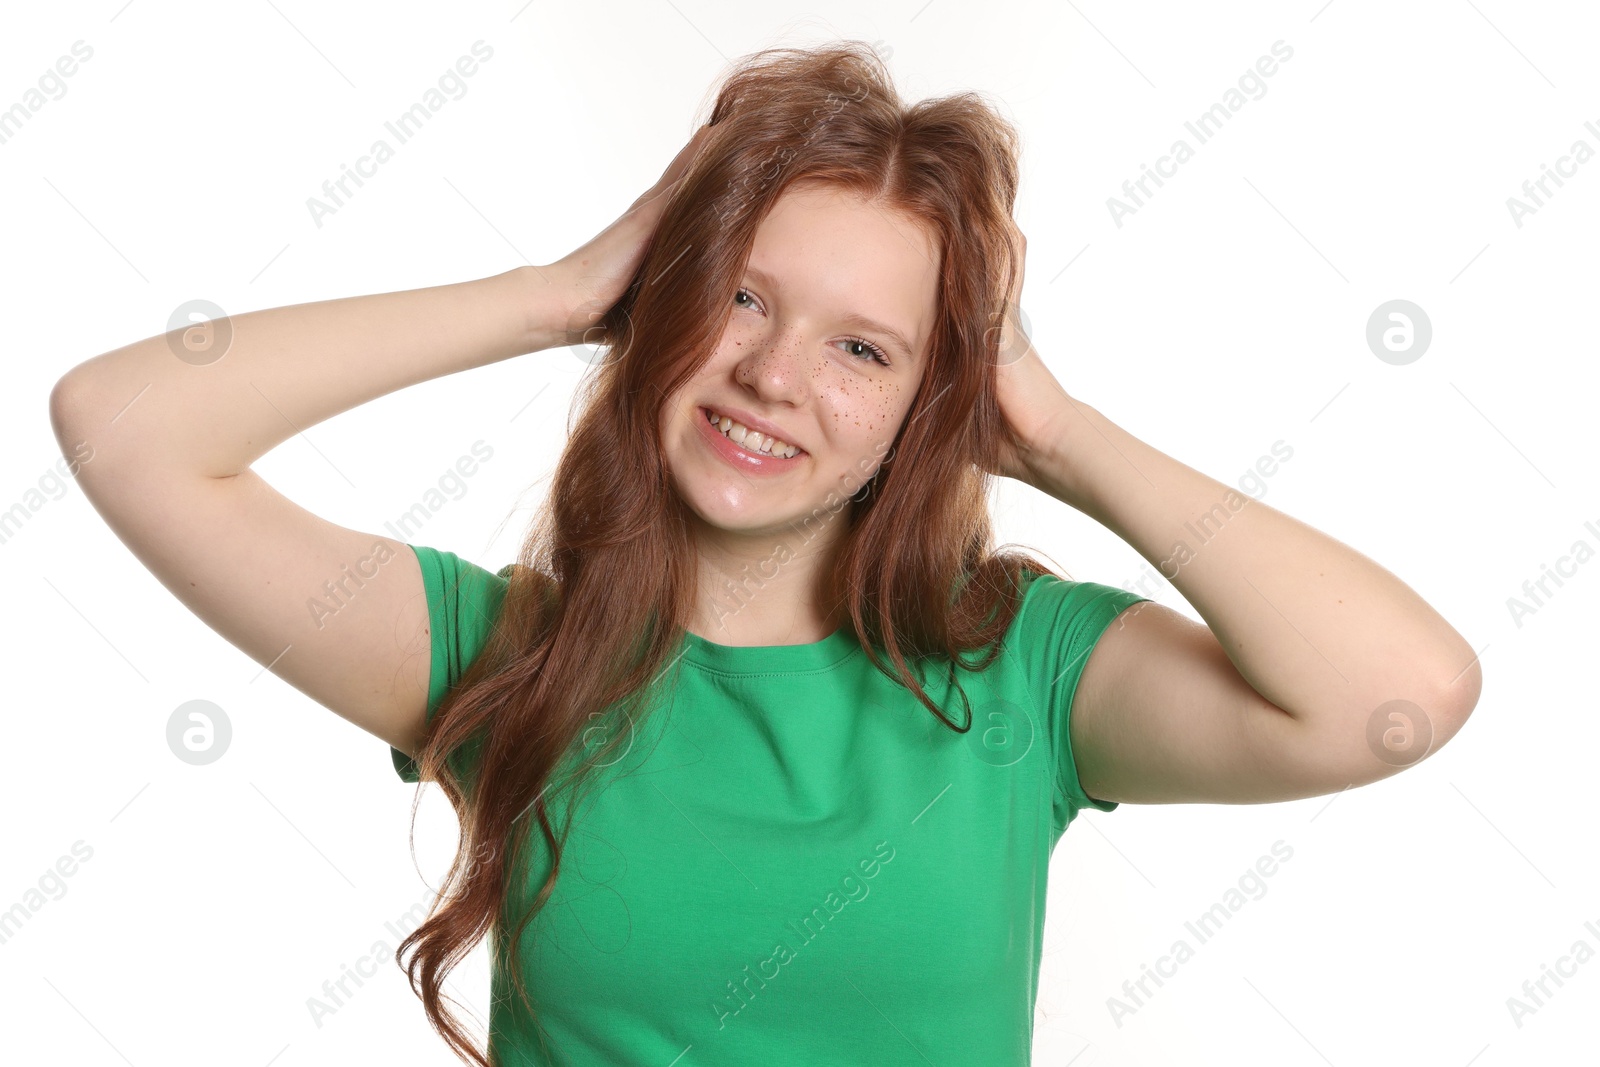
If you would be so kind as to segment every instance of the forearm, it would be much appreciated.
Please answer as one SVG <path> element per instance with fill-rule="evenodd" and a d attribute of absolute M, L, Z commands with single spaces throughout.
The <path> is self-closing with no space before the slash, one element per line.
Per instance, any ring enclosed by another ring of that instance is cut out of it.
<path fill-rule="evenodd" d="M 1265 698 L 1297 718 L 1361 713 L 1395 697 L 1434 696 L 1470 710 L 1480 677 L 1471 647 L 1434 609 L 1393 574 L 1348 546 L 1189 467 L 1134 437 L 1089 405 L 1072 398 L 1052 422 L 1047 437 L 1026 458 L 1032 485 L 1088 514 L 1123 538 L 1168 579 L 1204 619 L 1242 676 Z"/>
<path fill-rule="evenodd" d="M 175 353 L 176 335 L 157 335 L 90 359 L 67 374 L 51 401 L 61 435 L 85 439 L 94 447 L 95 467 L 104 470 L 135 459 L 139 468 L 227 477 L 239 473 L 291 435 L 360 404 L 417 383 L 565 342 L 565 297 L 547 269 L 524 267 L 487 278 L 408 291 L 350 297 L 237 314 L 219 327 L 231 330 L 231 340 L 220 358 L 201 353 L 186 360 Z"/>

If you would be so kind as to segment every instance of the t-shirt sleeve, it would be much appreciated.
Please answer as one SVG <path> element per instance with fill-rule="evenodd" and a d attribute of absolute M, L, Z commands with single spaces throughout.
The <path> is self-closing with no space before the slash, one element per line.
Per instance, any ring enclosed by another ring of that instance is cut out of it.
<path fill-rule="evenodd" d="M 1063 829 L 1084 806 L 1110 812 L 1119 804 L 1089 797 L 1081 786 L 1069 736 L 1069 718 L 1078 681 L 1097 641 L 1123 610 L 1149 598 L 1101 583 L 1063 580 L 1051 574 L 1032 574 L 1015 625 L 1015 649 L 1022 660 L 1035 707 L 1043 719 L 1042 725 L 1054 775 L 1056 819 Z"/>
<path fill-rule="evenodd" d="M 488 639 L 501 606 L 514 564 L 508 564 L 495 574 L 448 551 L 409 544 L 419 562 L 428 607 L 431 653 L 426 715 L 429 723 L 448 691 L 458 683 Z M 414 759 L 391 746 L 391 755 L 396 772 L 405 782 L 416 783 L 421 779 Z M 455 762 L 461 754 L 460 748 L 449 757 Z"/>

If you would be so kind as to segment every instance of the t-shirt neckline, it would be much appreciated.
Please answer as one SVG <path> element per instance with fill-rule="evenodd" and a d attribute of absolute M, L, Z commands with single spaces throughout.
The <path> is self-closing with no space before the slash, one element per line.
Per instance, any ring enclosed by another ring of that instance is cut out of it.
<path fill-rule="evenodd" d="M 683 658 L 698 666 L 728 674 L 752 674 L 791 673 L 829 669 L 861 649 L 850 626 L 843 626 L 817 642 L 799 644 L 748 646 L 736 646 L 717 643 L 685 630 Z"/>

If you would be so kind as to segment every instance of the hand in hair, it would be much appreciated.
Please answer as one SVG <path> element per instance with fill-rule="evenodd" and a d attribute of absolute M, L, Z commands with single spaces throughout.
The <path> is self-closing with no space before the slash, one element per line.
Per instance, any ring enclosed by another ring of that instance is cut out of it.
<path fill-rule="evenodd" d="M 671 192 L 683 178 L 706 141 L 709 126 L 701 126 L 676 155 L 653 185 L 639 196 L 623 214 L 593 238 L 541 272 L 567 291 L 567 344 L 604 344 L 610 339 L 597 335 L 597 323 L 623 294 L 643 258 L 647 244 L 654 233 Z"/>
<path fill-rule="evenodd" d="M 989 474 L 1013 478 L 1038 486 L 1033 476 L 1033 460 L 1048 446 L 1050 425 L 1065 412 L 1071 412 L 1071 401 L 1065 389 L 1046 366 L 1020 321 L 1020 299 L 1025 272 L 1026 238 L 1013 221 L 1012 230 L 1018 253 L 1018 268 L 1003 308 L 998 343 L 993 357 L 996 363 L 996 395 L 1011 441 L 1001 441 L 994 464 L 982 464 Z"/>

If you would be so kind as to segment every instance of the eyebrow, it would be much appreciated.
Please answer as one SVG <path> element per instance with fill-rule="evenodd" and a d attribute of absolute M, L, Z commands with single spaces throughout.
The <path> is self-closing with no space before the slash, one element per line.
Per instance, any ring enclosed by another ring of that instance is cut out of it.
<path fill-rule="evenodd" d="M 857 312 L 853 312 L 841 317 L 841 322 L 868 332 L 877 332 L 885 337 L 909 359 L 914 358 L 914 349 L 900 332 L 876 320 Z M 747 265 L 746 272 L 751 276 L 770 288 L 777 289 L 782 288 L 775 278 L 759 268 Z"/>

